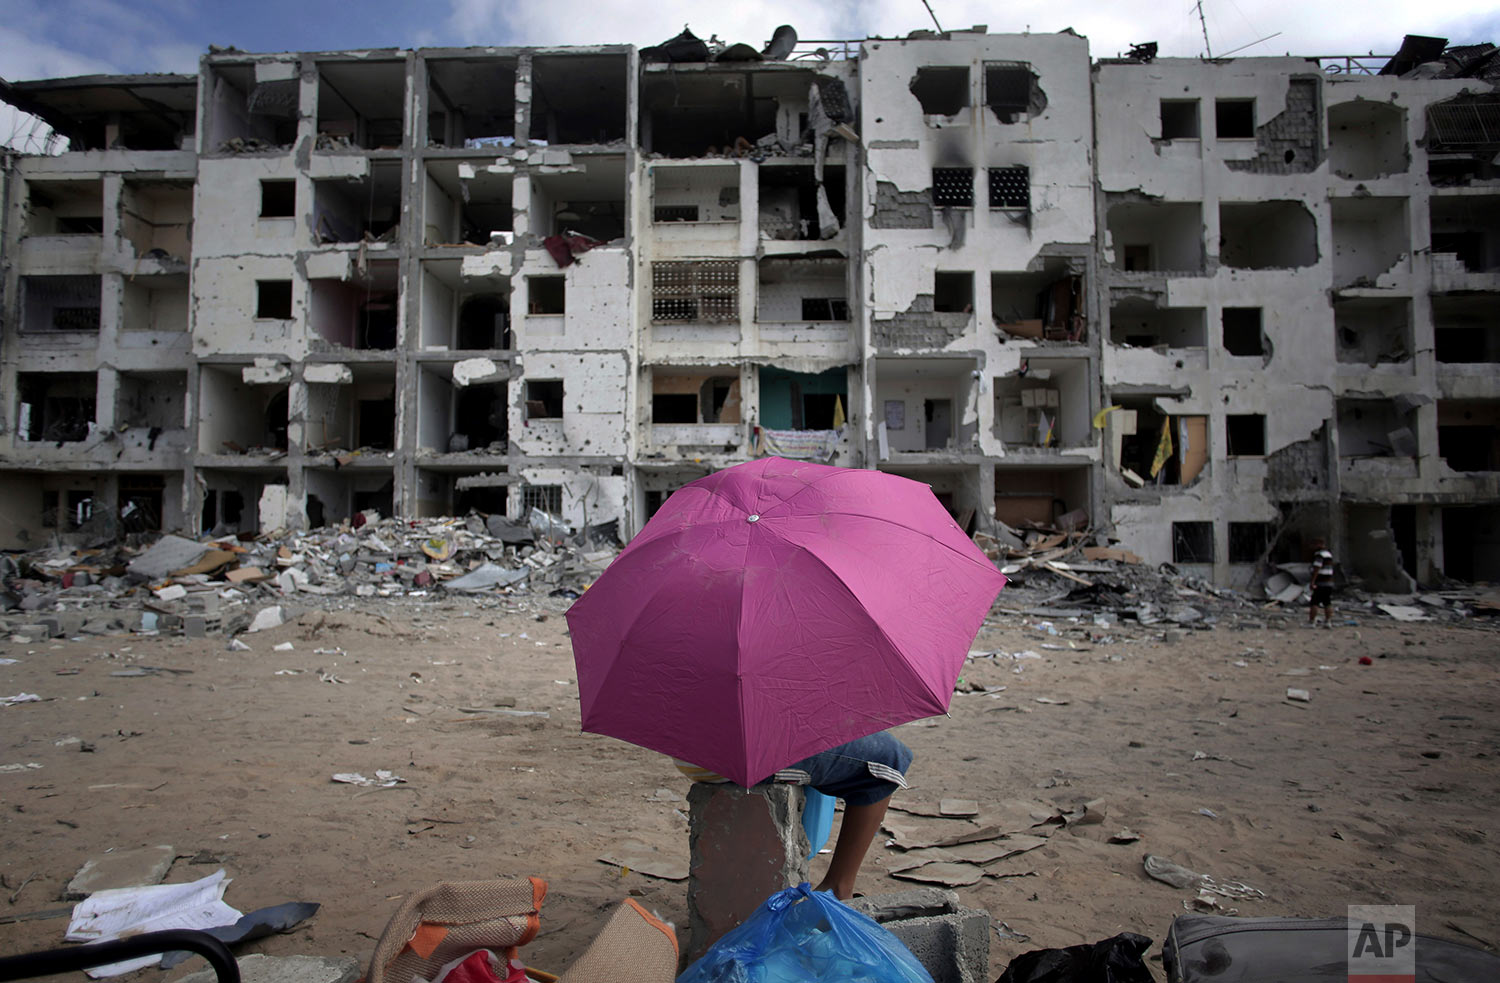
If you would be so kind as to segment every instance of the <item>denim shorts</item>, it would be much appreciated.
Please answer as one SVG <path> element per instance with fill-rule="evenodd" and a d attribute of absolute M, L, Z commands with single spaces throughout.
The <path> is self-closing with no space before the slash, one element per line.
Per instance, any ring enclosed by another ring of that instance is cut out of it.
<path fill-rule="evenodd" d="M 909 787 L 904 777 L 913 759 L 913 754 L 906 745 L 886 732 L 879 732 L 844 744 L 804 759 L 777 772 L 775 780 L 809 786 L 827 795 L 844 799 L 849 806 L 867 805 L 888 798 L 896 789 Z"/>

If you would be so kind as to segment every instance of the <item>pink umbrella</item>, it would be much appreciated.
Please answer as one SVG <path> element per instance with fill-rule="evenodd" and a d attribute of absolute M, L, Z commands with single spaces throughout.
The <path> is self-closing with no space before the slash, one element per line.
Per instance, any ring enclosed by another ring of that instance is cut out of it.
<path fill-rule="evenodd" d="M 925 484 L 875 471 L 837 468 L 770 457 L 742 464 L 692 482 L 677 491 L 567 613 L 579 681 L 583 728 L 686 760 L 748 786 L 809 755 L 907 721 L 945 712 L 970 645 L 1005 579 L 949 516 Z"/>

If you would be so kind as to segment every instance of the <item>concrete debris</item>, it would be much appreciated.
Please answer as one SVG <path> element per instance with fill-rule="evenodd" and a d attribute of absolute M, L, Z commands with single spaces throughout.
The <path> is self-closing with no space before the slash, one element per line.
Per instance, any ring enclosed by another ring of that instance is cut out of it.
<path fill-rule="evenodd" d="M 0 635 L 33 639 L 157 631 L 199 637 L 269 631 L 297 618 L 307 606 L 337 607 L 341 597 L 440 597 L 447 592 L 461 592 L 471 597 L 541 594 L 565 599 L 579 595 L 613 559 L 619 548 L 613 526 L 590 526 L 577 532 L 556 516 L 534 508 L 523 522 L 496 515 L 435 518 L 418 520 L 359 516 L 362 522 L 299 532 L 280 531 L 243 542 L 230 536 L 198 541 L 166 534 L 144 547 L 124 545 L 76 549 L 60 546 L 6 557 L 0 587 L 12 602 L 0 610 Z M 249 651 L 241 642 L 230 651 Z"/>

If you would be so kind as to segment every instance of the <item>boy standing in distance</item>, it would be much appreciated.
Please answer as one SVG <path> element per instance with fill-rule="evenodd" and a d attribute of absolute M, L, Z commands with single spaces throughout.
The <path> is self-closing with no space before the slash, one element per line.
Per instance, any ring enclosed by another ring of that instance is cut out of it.
<path fill-rule="evenodd" d="M 1314 541 L 1314 553 L 1311 570 L 1311 599 L 1309 605 L 1309 626 L 1316 624 L 1316 610 L 1321 606 L 1324 613 L 1324 625 L 1331 628 L 1331 600 L 1334 576 L 1334 559 L 1324 540 L 1320 538 Z"/>

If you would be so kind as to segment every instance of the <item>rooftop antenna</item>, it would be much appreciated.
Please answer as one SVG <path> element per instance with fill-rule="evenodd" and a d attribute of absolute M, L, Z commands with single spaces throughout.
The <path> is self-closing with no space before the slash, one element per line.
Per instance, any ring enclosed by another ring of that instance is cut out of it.
<path fill-rule="evenodd" d="M 926 0 L 922 0 L 924 6 L 932 19 L 935 26 L 938 32 L 942 33 L 943 31 L 930 3 Z"/>
<path fill-rule="evenodd" d="M 1203 0 L 1197 0 L 1195 6 L 1199 19 L 1205 43 L 1205 49 L 1208 59 L 1212 59 L 1213 57 L 1206 27 L 1206 19 L 1203 9 Z"/>

